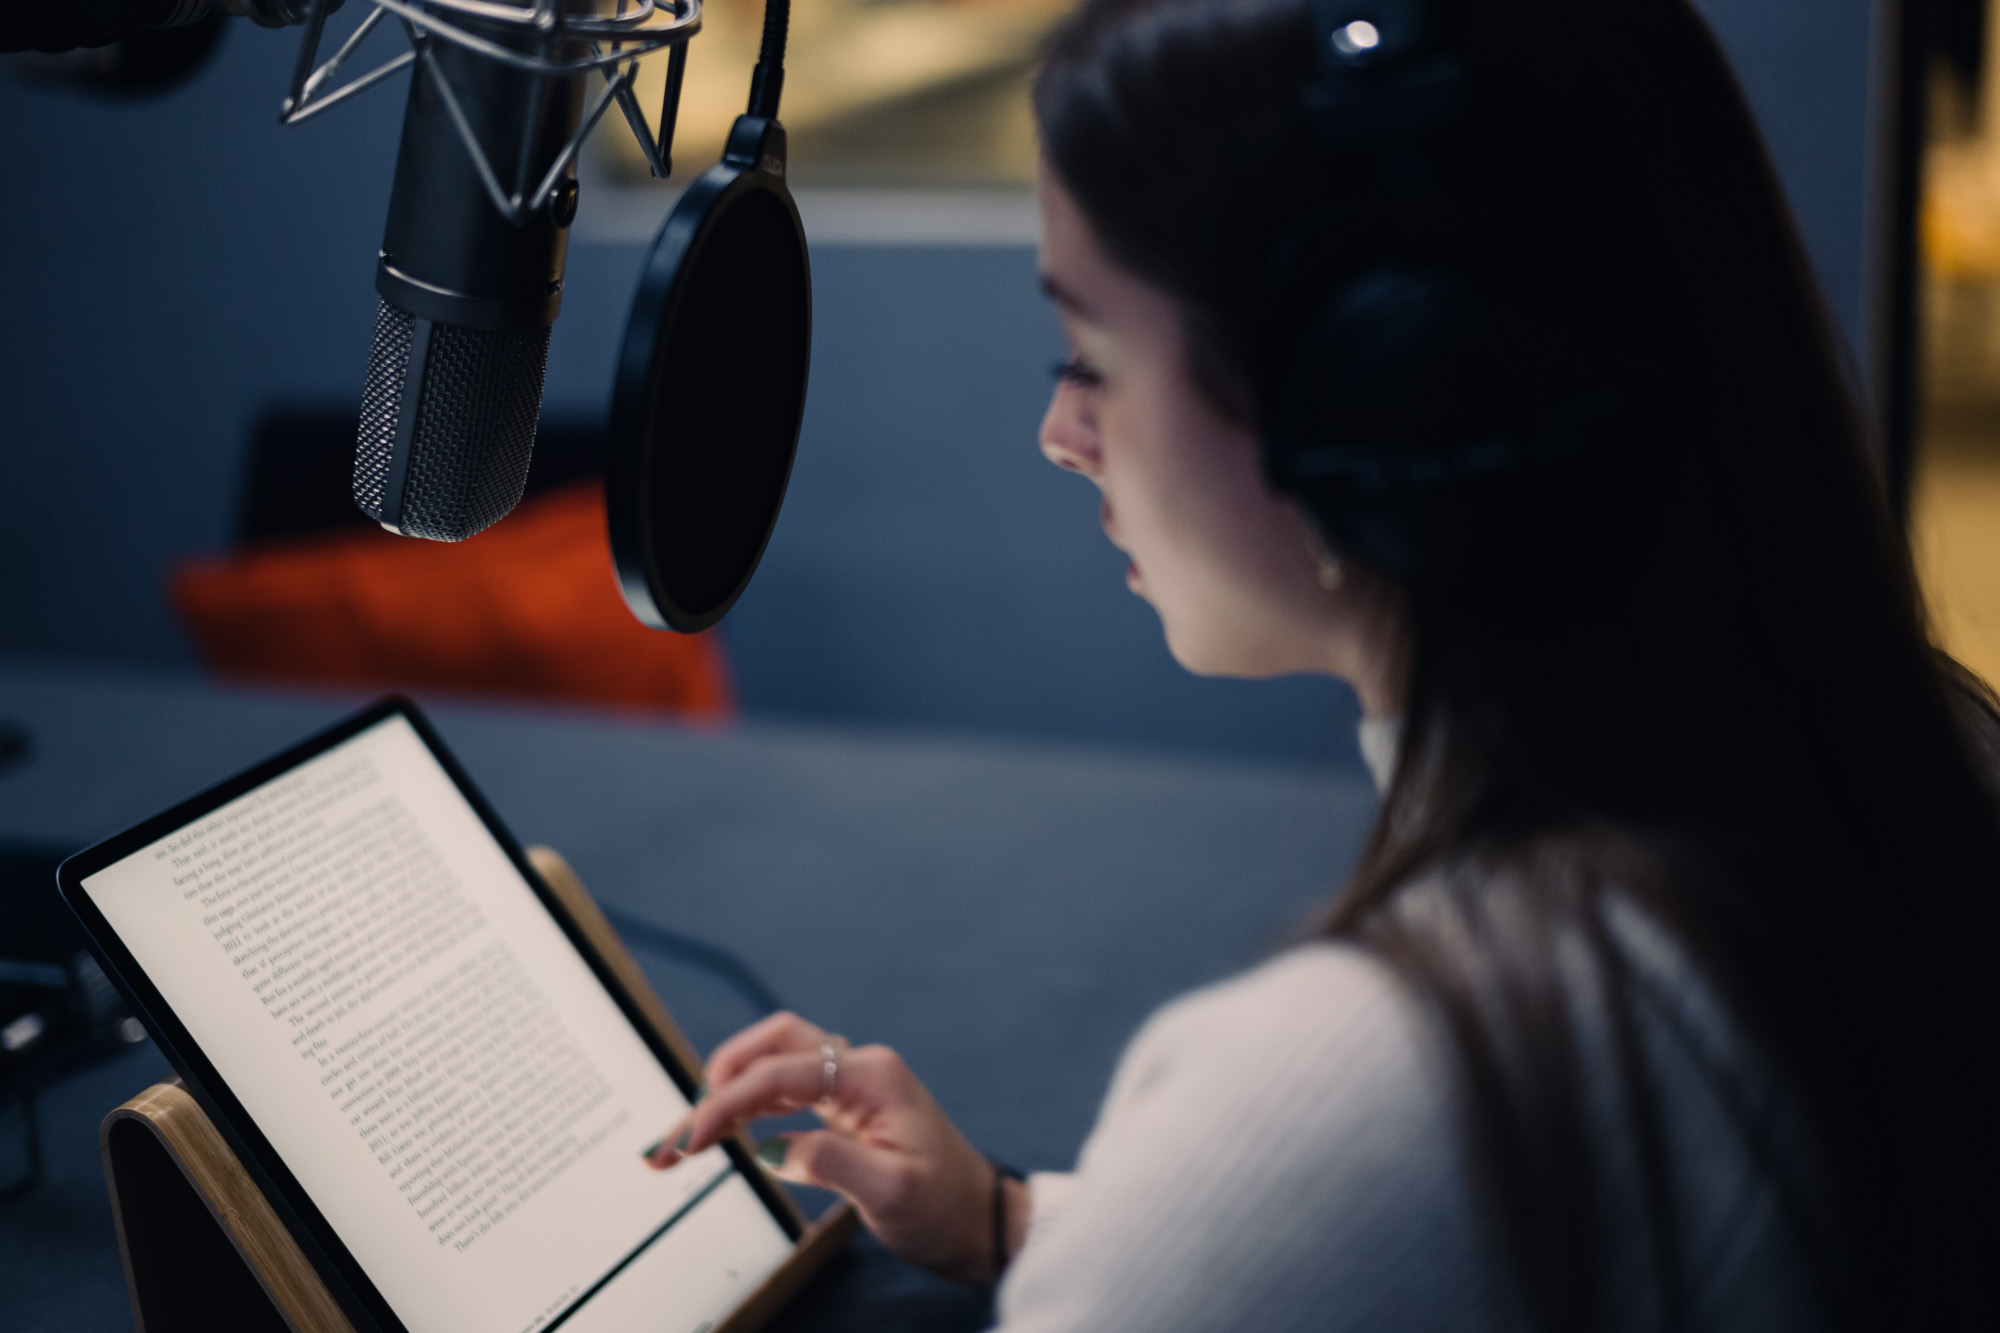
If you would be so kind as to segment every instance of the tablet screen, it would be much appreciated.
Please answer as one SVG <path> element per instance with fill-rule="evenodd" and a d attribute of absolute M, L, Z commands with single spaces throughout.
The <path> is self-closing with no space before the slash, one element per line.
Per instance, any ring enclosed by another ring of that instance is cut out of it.
<path fill-rule="evenodd" d="M 792 1242 L 770 1210 L 719 1147 L 664 1174 L 644 1168 L 640 1151 L 685 1112 L 688 1100 L 406 716 L 397 712 L 81 880 L 83 889 L 397 1317 L 412 1333 L 471 1328 L 506 1333 L 636 1328 L 691 1333 L 720 1318 L 788 1256 Z"/>

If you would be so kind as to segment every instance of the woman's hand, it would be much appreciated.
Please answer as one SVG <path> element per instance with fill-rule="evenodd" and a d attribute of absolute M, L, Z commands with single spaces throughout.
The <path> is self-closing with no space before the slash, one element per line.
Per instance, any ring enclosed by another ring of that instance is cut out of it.
<path fill-rule="evenodd" d="M 890 1250 L 907 1260 L 968 1284 L 990 1282 L 994 1275 L 991 1222 L 994 1169 L 970 1144 L 893 1050 L 879 1045 L 855 1048 L 791 1013 L 778 1013 L 724 1042 L 708 1063 L 709 1092 L 647 1161 L 658 1170 L 703 1150 L 755 1119 L 814 1108 L 828 1128 L 784 1136 L 788 1146 L 777 1172 L 787 1180 L 837 1191 L 853 1202 L 867 1226 Z M 823 1051 L 832 1047 L 837 1068 L 828 1098 Z"/>

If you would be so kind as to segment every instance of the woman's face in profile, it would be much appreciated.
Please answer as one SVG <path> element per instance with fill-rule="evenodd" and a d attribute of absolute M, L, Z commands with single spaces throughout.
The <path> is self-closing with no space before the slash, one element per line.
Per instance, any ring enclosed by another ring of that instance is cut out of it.
<path fill-rule="evenodd" d="M 1259 677 L 1309 671 L 1336 675 L 1355 683 L 1371 713 L 1385 709 L 1370 697 L 1370 660 L 1382 656 L 1369 625 L 1378 619 L 1383 585 L 1350 568 L 1335 591 L 1324 587 L 1311 529 L 1297 509 L 1265 488 L 1253 431 L 1219 413 L 1191 380 L 1181 313 L 1172 298 L 1111 262 L 1070 193 L 1045 164 L 1040 177 L 1042 279 L 1059 312 L 1073 358 L 1040 427 L 1041 450 L 1054 464 L 1087 476 L 1102 492 L 1101 519 L 1110 540 L 1130 557 L 1127 585 L 1159 613 L 1170 650 L 1182 666 L 1198 675 Z"/>

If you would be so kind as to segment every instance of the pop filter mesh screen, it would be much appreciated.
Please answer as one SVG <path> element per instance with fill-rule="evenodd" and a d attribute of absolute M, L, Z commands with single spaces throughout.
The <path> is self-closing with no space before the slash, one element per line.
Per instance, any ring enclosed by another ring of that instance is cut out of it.
<path fill-rule="evenodd" d="M 712 223 L 664 340 L 662 363 L 649 413 L 653 452 L 646 503 L 655 584 L 687 618 L 704 617 L 729 602 L 749 575 L 776 520 L 796 445 L 803 405 L 810 336 L 809 278 L 802 238 L 780 195 L 753 189 L 733 197 Z"/>

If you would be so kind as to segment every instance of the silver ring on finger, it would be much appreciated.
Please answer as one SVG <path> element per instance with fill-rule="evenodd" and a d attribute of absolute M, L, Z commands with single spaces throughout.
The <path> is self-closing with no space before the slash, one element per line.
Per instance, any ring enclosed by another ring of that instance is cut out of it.
<path fill-rule="evenodd" d="M 832 1103 L 837 1086 L 839 1049 L 832 1041 L 823 1041 L 820 1050 L 822 1065 L 822 1085 L 820 1099 L 822 1105 Z"/>

